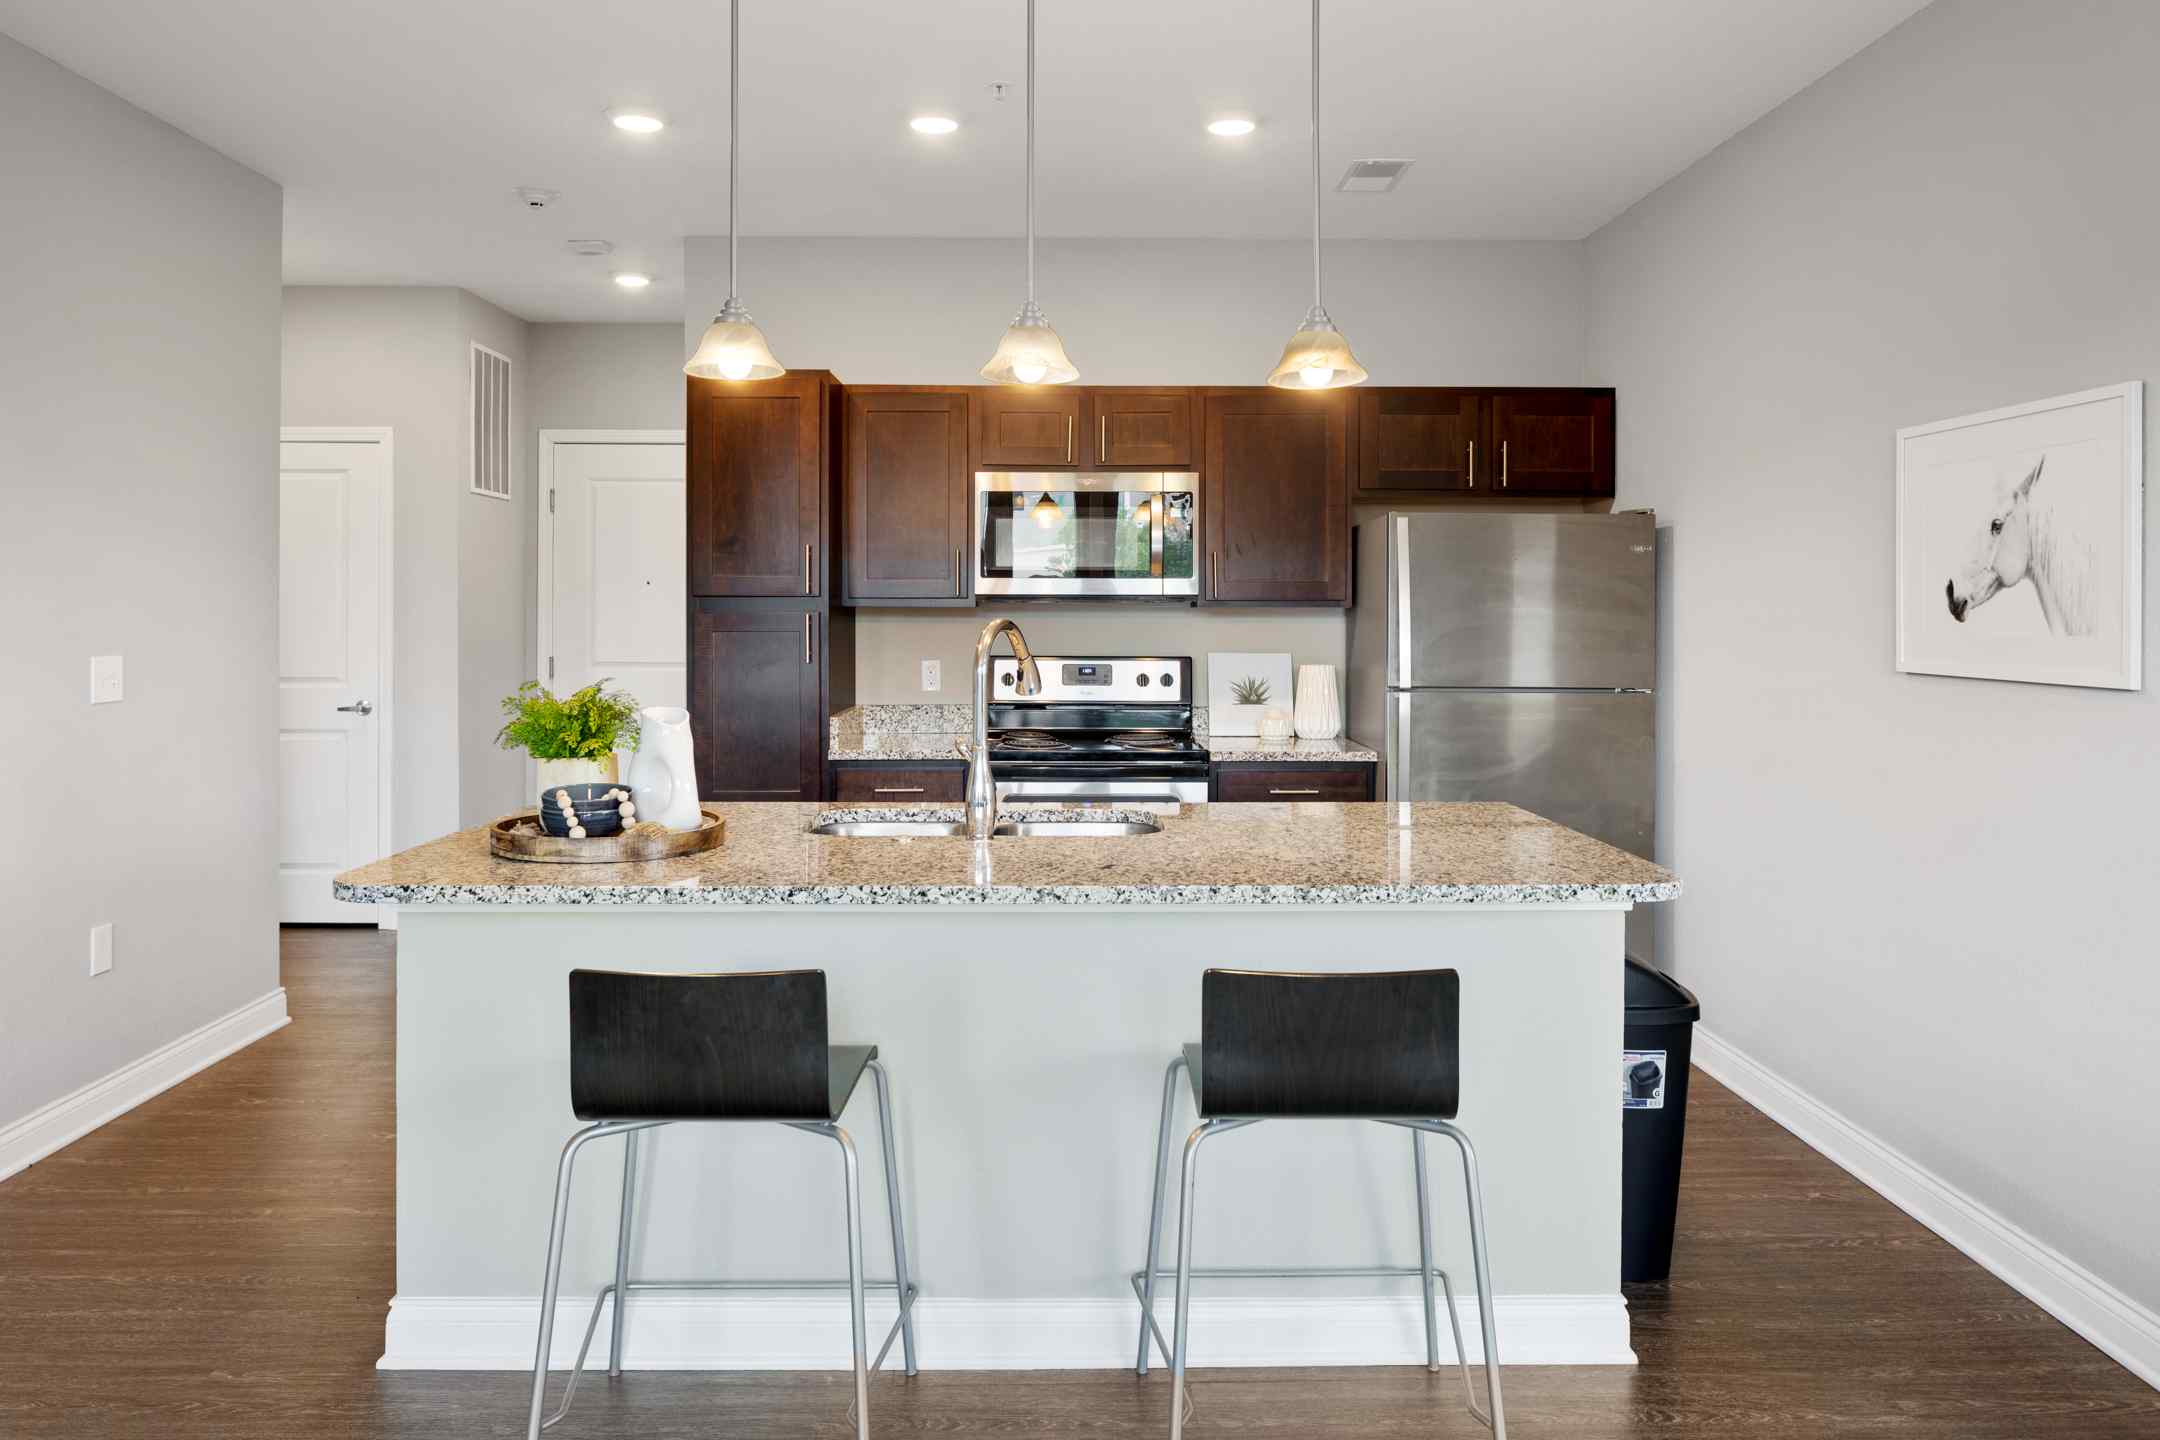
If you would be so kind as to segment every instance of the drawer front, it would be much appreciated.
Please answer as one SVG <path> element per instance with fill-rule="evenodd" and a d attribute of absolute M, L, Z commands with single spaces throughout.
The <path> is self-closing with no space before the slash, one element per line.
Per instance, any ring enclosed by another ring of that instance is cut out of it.
<path fill-rule="evenodd" d="M 897 805 L 962 802 L 965 797 L 965 764 L 958 762 L 948 765 L 927 764 L 919 767 L 892 767 L 834 762 L 833 800 L 842 803 L 887 803 Z"/>
<path fill-rule="evenodd" d="M 1233 765 L 1217 766 L 1213 798 L 1228 802 L 1358 802 L 1372 799 L 1375 774 L 1371 764 L 1345 765 L 1301 764 L 1285 766 L 1248 767 Z"/>

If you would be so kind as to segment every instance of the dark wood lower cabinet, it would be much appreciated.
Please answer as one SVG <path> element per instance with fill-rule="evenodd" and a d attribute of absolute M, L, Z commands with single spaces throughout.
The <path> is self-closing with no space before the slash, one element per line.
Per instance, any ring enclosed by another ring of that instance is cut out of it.
<path fill-rule="evenodd" d="M 815 607 L 696 607 L 690 615 L 690 696 L 696 762 L 701 799 L 742 801 L 813 800 L 821 799 L 824 749 L 823 658 L 828 645 L 828 616 Z"/>
<path fill-rule="evenodd" d="M 968 762 L 963 760 L 943 761 L 908 761 L 834 761 L 831 766 L 832 780 L 830 798 L 841 803 L 888 803 L 897 805 L 963 802 Z"/>
<path fill-rule="evenodd" d="M 1311 763 L 1226 762 L 1211 767 L 1211 800 L 1222 802 L 1364 802 L 1374 798 L 1377 766 L 1370 762 L 1343 764 Z"/>

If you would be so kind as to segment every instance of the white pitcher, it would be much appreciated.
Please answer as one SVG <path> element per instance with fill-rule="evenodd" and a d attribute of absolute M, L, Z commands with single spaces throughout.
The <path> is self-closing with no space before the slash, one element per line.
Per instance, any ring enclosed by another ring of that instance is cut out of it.
<path fill-rule="evenodd" d="M 702 823 L 688 710 L 674 707 L 648 707 L 641 709 L 639 744 L 629 768 L 629 783 L 639 820 L 657 822 L 675 832 L 696 830 Z"/>

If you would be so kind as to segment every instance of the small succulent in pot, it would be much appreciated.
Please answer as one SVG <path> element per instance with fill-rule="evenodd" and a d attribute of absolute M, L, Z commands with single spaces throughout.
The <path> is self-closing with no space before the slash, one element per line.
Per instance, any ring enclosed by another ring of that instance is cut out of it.
<path fill-rule="evenodd" d="M 605 677 L 564 697 L 557 697 L 536 680 L 527 682 L 501 703 L 507 719 L 496 739 L 504 749 L 523 749 L 538 762 L 541 794 L 569 784 L 619 781 L 616 750 L 636 748 L 640 722 L 638 699 L 623 690 L 608 691 Z"/>

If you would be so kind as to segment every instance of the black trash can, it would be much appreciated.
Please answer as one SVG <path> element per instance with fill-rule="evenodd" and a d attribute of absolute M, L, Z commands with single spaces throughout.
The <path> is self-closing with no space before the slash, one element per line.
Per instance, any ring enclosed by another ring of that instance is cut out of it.
<path fill-rule="evenodd" d="M 1669 1277 L 1682 1161 L 1692 1029 L 1701 1012 L 1698 1001 L 1687 989 L 1631 956 L 1626 961 L 1624 1049 L 1621 1082 L 1623 1118 L 1622 1277 L 1625 1282 L 1663 1281 Z"/>

